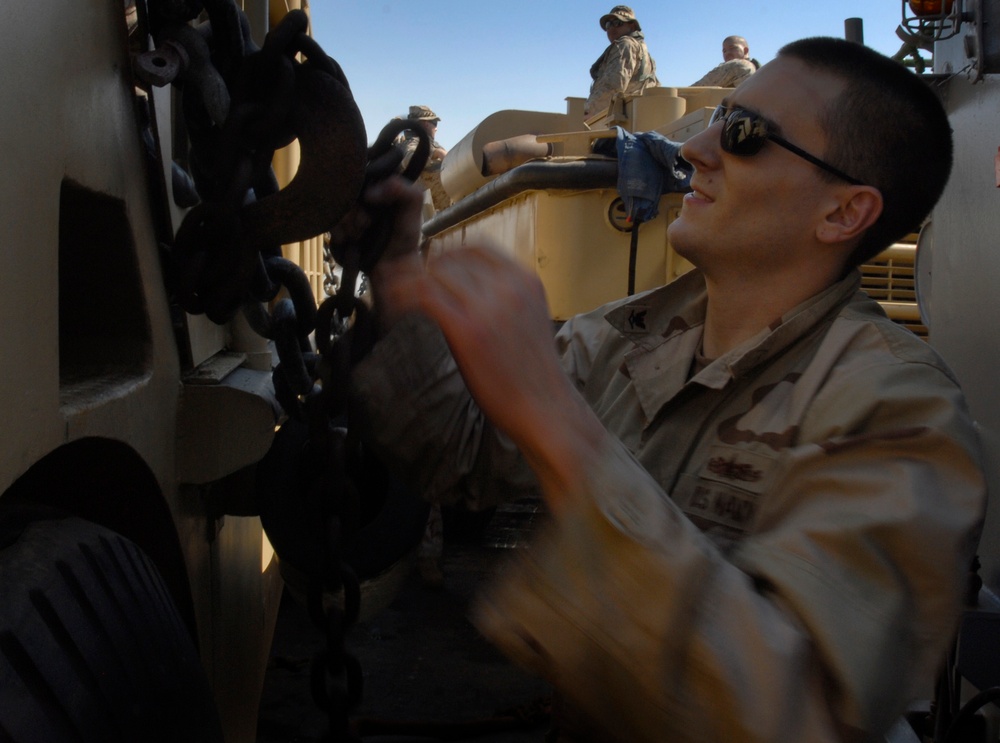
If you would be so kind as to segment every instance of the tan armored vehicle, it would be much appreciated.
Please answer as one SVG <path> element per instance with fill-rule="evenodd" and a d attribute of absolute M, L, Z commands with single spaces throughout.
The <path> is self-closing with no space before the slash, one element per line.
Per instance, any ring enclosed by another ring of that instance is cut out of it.
<path fill-rule="evenodd" d="M 187 210 L 172 172 L 173 148 L 184 141 L 177 94 L 140 79 L 133 68 L 138 54 L 150 48 L 145 2 L 35 0 L 4 5 L 0 35 L 3 63 L 0 133 L 5 161 L 0 208 L 5 269 L 0 280 L 4 321 L 0 403 L 5 422 L 0 471 L 0 740 L 225 740 L 231 743 L 255 740 L 256 713 L 282 582 L 252 503 L 252 468 L 270 448 L 279 411 L 271 387 L 271 350 L 238 316 L 220 324 L 179 310 L 166 295 L 164 252 Z M 290 3 L 242 2 L 255 43 L 288 12 Z M 293 148 L 280 154 L 274 170 L 285 183 L 297 169 Z"/>

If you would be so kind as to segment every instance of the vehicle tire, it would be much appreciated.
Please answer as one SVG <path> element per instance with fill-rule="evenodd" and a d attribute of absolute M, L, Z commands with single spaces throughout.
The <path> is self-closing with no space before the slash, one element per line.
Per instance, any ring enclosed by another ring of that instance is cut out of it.
<path fill-rule="evenodd" d="M 80 741 L 190 741 L 212 743 L 223 741 L 220 721 L 195 644 L 151 560 L 133 542 L 97 524 L 30 505 L 11 506 L 0 501 L 0 740 L 14 743 Z"/>

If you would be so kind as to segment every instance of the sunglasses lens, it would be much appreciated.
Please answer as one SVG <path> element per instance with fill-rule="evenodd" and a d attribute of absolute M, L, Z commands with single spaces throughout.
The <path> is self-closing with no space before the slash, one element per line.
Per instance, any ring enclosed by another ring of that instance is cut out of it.
<path fill-rule="evenodd" d="M 767 139 L 764 121 L 758 116 L 750 112 L 740 109 L 726 109 L 720 106 L 713 115 L 711 123 L 722 120 L 723 126 L 721 137 L 721 145 L 723 150 L 731 154 L 746 156 L 755 154 L 760 151 Z"/>

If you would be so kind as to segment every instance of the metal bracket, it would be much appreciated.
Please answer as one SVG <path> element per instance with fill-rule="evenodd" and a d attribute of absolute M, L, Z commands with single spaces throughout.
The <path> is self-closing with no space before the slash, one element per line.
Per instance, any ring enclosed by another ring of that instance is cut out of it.
<path fill-rule="evenodd" d="M 963 7 L 967 0 L 941 0 L 938 13 L 916 13 L 910 0 L 901 0 L 902 16 L 902 22 L 900 28 L 909 36 L 918 40 L 927 40 L 931 42 L 942 41 L 952 37 L 960 31 L 962 23 L 972 20 L 970 14 L 965 13 Z M 915 0 L 919 5 L 923 5 L 928 0 Z"/>

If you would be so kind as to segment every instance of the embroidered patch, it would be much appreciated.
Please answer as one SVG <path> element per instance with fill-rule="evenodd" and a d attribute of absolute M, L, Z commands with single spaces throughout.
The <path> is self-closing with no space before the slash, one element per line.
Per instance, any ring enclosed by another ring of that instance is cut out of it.
<path fill-rule="evenodd" d="M 763 472 L 747 462 L 737 462 L 736 458 L 726 459 L 722 457 L 717 457 L 710 460 L 707 467 L 708 471 L 721 478 L 746 482 L 757 482 L 762 478 Z"/>
<path fill-rule="evenodd" d="M 769 475 L 776 462 L 775 458 L 747 448 L 715 444 L 710 447 L 706 463 L 700 477 L 734 486 L 755 493 L 760 493 L 766 488 Z"/>
<path fill-rule="evenodd" d="M 645 321 L 648 309 L 641 309 L 633 307 L 627 319 L 630 331 L 638 329 L 645 330 L 646 326 Z"/>
<path fill-rule="evenodd" d="M 690 474 L 684 474 L 680 479 L 673 495 L 676 503 L 701 529 L 706 527 L 698 521 L 721 525 L 744 533 L 752 522 L 758 507 L 758 495 L 723 483 L 702 479 Z"/>
<path fill-rule="evenodd" d="M 747 531 L 753 521 L 759 506 L 759 498 L 770 485 L 771 476 L 778 459 L 744 448 L 715 444 L 710 447 L 703 468 L 696 474 L 686 473 L 680 477 L 673 494 L 674 501 L 702 530 L 714 525 L 720 525 L 741 533 Z"/>

